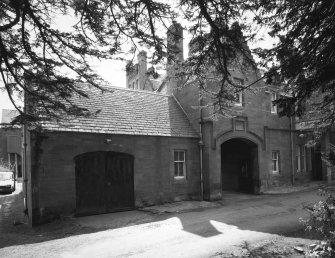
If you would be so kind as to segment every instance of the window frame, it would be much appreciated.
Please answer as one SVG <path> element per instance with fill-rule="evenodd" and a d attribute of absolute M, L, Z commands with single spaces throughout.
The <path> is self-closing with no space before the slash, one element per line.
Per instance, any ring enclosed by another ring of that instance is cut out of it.
<path fill-rule="evenodd" d="M 185 149 L 174 149 L 173 152 L 173 175 L 175 180 L 181 180 L 186 179 L 187 173 L 187 164 L 186 166 L 187 158 L 187 150 Z M 176 164 L 179 164 L 182 163 L 182 175 L 181 175 L 179 170 L 180 168 L 181 167 L 177 166 L 178 170 L 176 174 Z M 183 153 L 183 159 L 178 159 L 180 158 L 179 154 L 182 153 Z M 176 153 L 178 153 L 177 156 L 177 161 L 176 158 Z"/>
<path fill-rule="evenodd" d="M 274 92 L 271 92 L 270 97 L 271 95 L 271 113 L 273 114 L 277 114 L 278 112 L 278 110 L 277 105 L 273 105 L 273 101 L 277 100 L 278 98 L 278 93 Z"/>
<path fill-rule="evenodd" d="M 241 107 L 245 105 L 243 105 L 243 100 L 244 96 L 243 95 L 243 91 L 241 90 L 236 93 L 235 94 L 236 101 L 235 101 L 234 105 L 237 106 Z M 243 86 L 244 84 L 244 80 L 240 78 L 234 77 L 233 80 L 237 85 Z"/>
<path fill-rule="evenodd" d="M 281 173 L 280 172 L 280 151 L 278 150 L 272 150 L 271 155 L 271 169 L 272 173 L 277 174 Z M 274 170 L 274 164 L 276 164 L 276 168 L 278 169 Z M 276 156 L 276 158 L 274 158 L 274 154 L 278 154 Z"/>
<path fill-rule="evenodd" d="M 238 101 L 235 101 L 235 106 L 243 106 L 243 94 L 242 92 L 238 92 L 237 94 L 236 92 L 236 100 Z"/>

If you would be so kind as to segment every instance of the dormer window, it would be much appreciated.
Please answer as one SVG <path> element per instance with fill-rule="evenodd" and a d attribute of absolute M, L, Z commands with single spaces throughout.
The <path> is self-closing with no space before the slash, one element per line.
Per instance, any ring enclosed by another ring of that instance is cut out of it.
<path fill-rule="evenodd" d="M 274 105 L 273 103 L 276 99 L 277 101 L 277 93 L 273 92 L 271 94 L 271 113 L 276 114 L 277 114 L 277 105 Z"/>

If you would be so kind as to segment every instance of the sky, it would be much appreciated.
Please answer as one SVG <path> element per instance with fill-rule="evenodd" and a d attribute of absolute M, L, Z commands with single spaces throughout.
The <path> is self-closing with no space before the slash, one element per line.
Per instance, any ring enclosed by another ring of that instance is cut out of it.
<path fill-rule="evenodd" d="M 126 83 L 125 62 L 117 60 L 103 60 L 99 61 L 97 60 L 91 63 L 93 69 L 105 80 L 114 86 L 121 87 L 126 87 Z M 265 30 L 259 31 L 258 38 L 262 39 L 249 47 L 253 47 L 260 47 L 269 48 L 275 43 L 274 39 L 270 38 Z M 11 102 L 6 92 L 1 91 L 0 87 L 0 110 L 5 109 L 15 109 Z M 74 19 L 70 17 L 59 19 L 55 22 L 63 29 L 71 28 L 71 24 L 73 24 Z M 187 56 L 188 50 L 188 43 L 191 37 L 184 30 L 184 58 L 188 57 Z M 1 112 L 0 113 L 0 122 L 1 120 Z"/>

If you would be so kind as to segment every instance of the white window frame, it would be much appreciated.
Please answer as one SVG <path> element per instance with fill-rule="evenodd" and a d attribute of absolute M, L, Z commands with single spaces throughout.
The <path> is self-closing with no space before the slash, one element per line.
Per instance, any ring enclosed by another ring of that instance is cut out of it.
<path fill-rule="evenodd" d="M 236 99 L 235 106 L 243 106 L 243 91 L 240 90 L 240 91 L 236 93 Z M 234 82 L 239 85 L 243 86 L 244 84 L 244 83 L 243 79 L 237 78 L 233 78 Z"/>
<path fill-rule="evenodd" d="M 273 105 L 273 101 L 277 100 L 278 98 L 278 94 L 275 92 L 271 92 L 271 113 L 273 114 L 277 114 L 277 105 Z"/>
<path fill-rule="evenodd" d="M 280 152 L 277 150 L 273 150 L 272 153 L 271 158 L 272 172 L 278 174 L 280 171 L 279 167 L 280 161 Z"/>
<path fill-rule="evenodd" d="M 173 161 L 174 165 L 173 168 L 174 178 L 177 179 L 185 179 L 186 177 L 186 150 L 180 149 L 175 149 L 173 152 Z M 182 173 L 180 172 L 180 168 L 179 164 L 182 164 Z M 181 153 L 183 154 L 183 158 L 181 160 L 179 154 Z M 178 153 L 177 156 L 177 161 L 175 154 Z M 177 166 L 175 165 L 178 164 Z M 177 172 L 176 170 L 177 168 Z"/>
<path fill-rule="evenodd" d="M 243 104 L 243 93 L 242 92 L 238 92 L 236 95 L 236 100 L 238 101 L 235 102 L 235 106 L 242 106 Z"/>

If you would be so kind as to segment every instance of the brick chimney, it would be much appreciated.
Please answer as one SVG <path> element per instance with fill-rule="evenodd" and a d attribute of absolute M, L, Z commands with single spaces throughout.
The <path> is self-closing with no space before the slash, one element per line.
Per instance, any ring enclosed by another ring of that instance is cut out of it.
<path fill-rule="evenodd" d="M 177 72 L 181 62 L 184 60 L 183 55 L 183 29 L 180 23 L 174 22 L 173 23 L 169 28 L 167 32 L 167 75 L 169 80 L 168 85 L 167 94 L 171 94 L 173 93 L 173 89 L 177 88 L 177 81 L 174 77 Z"/>
<path fill-rule="evenodd" d="M 130 67 L 129 68 L 127 64 L 126 71 L 127 69 L 126 76 L 126 87 L 132 89 L 139 89 L 143 90 L 145 85 L 146 76 L 147 68 L 147 54 L 145 51 L 141 51 L 137 56 L 137 64 L 134 65 Z"/>
<path fill-rule="evenodd" d="M 144 88 L 146 78 L 147 66 L 147 54 L 145 51 L 141 51 L 137 56 L 138 62 L 138 84 L 139 89 L 143 90 Z"/>

